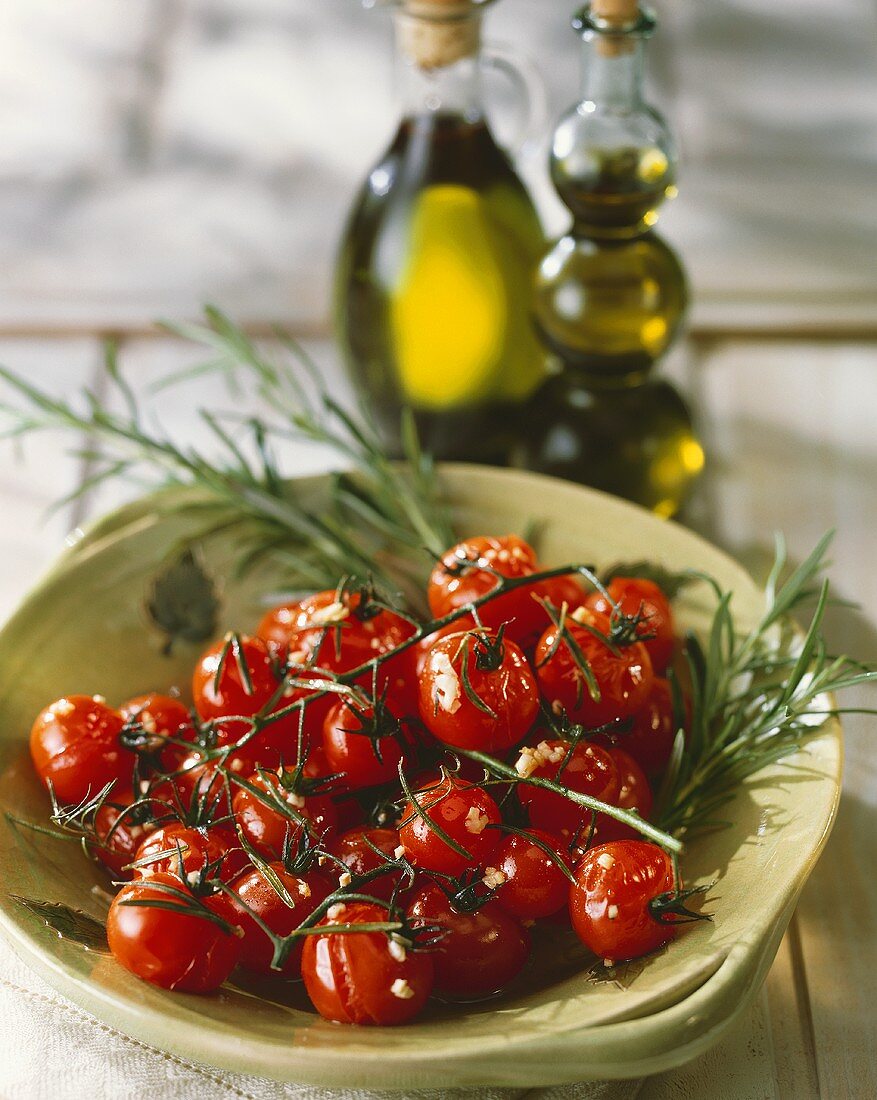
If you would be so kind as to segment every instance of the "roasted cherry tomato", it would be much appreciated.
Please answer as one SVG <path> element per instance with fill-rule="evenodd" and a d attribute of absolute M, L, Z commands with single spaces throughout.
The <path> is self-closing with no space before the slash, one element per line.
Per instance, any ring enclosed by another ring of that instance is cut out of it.
<path fill-rule="evenodd" d="M 636 810 L 643 819 L 648 820 L 653 804 L 652 794 L 647 778 L 637 762 L 629 753 L 617 748 L 611 748 L 607 750 L 618 770 L 620 786 L 613 804 L 623 809 Z M 593 839 L 596 844 L 603 844 L 610 841 L 626 839 L 635 840 L 640 838 L 640 834 L 633 828 L 605 814 L 599 814 Z"/>
<path fill-rule="evenodd" d="M 524 776 L 552 780 L 574 791 L 614 805 L 618 794 L 620 783 L 617 767 L 607 751 L 593 744 L 579 741 L 572 749 L 568 742 L 553 739 L 540 741 L 535 747 L 522 749 L 517 765 L 518 772 Z M 528 809 L 531 824 L 568 844 L 586 830 L 591 817 L 590 811 L 557 793 L 521 782 L 517 791 L 521 804 Z"/>
<path fill-rule="evenodd" d="M 277 692 L 279 683 L 276 666 L 263 639 L 239 635 L 230 635 L 215 644 L 203 654 L 194 671 L 192 689 L 196 710 L 202 719 L 209 720 L 235 716 L 250 717 L 262 709 Z M 234 736 L 240 736 L 247 730 L 242 724 Z"/>
<path fill-rule="evenodd" d="M 459 543 L 447 551 L 431 573 L 427 594 L 430 609 L 435 618 L 442 618 L 493 591 L 499 583 L 496 574 L 512 579 L 531 576 L 538 568 L 535 550 L 516 535 L 474 537 Z M 509 638 L 522 645 L 544 629 L 547 615 L 534 596 L 540 593 L 537 585 L 524 585 L 491 600 L 479 607 L 478 612 L 481 623 L 495 632 L 505 622 Z"/>
<path fill-rule="evenodd" d="M 278 651 L 287 651 L 291 663 L 320 667 L 336 672 L 347 672 L 368 662 L 376 656 L 389 652 L 414 633 L 415 627 L 403 617 L 392 611 L 373 607 L 356 591 L 325 590 L 300 601 L 279 606 L 268 613 L 259 626 L 258 635 Z"/>
<path fill-rule="evenodd" d="M 172 823 L 161 827 L 150 833 L 138 848 L 135 857 L 138 861 L 148 859 L 148 863 L 134 870 L 135 877 L 149 878 L 158 873 L 166 873 L 188 881 L 190 876 L 197 876 L 205 867 L 215 865 L 217 869 L 212 876 L 227 882 L 237 877 L 248 863 L 246 855 L 236 840 L 234 833 L 217 826 L 208 829 L 191 827 L 181 823 Z"/>
<path fill-rule="evenodd" d="M 570 882 L 562 867 L 569 867 L 569 857 L 555 838 L 539 830 L 531 829 L 529 835 L 513 834 L 505 836 L 491 858 L 491 867 L 504 878 L 496 887 L 495 901 L 507 912 L 521 920 L 534 920 L 547 917 L 561 910 L 567 904 Z M 491 877 L 489 868 L 486 877 Z"/>
<path fill-rule="evenodd" d="M 634 715 L 632 728 L 619 739 L 619 743 L 637 761 L 648 776 L 655 778 L 661 774 L 669 762 L 676 735 L 676 727 L 671 686 L 666 679 L 656 677 L 651 690 L 643 706 Z"/>
<path fill-rule="evenodd" d="M 631 715 L 643 706 L 651 690 L 654 677 L 649 656 L 643 644 L 612 645 L 602 639 L 610 637 L 611 627 L 608 617 L 580 607 L 564 620 L 562 632 L 553 623 L 541 637 L 536 648 L 535 663 L 540 689 L 553 708 L 564 710 L 571 721 L 591 729 Z M 579 658 L 589 666 L 596 688 L 596 693 L 589 685 Z"/>
<path fill-rule="evenodd" d="M 382 932 L 331 933 L 332 924 L 362 924 L 388 921 L 388 913 L 378 906 L 362 903 L 342 903 L 333 907 L 322 923 L 328 928 L 325 934 L 307 936 L 303 951 L 302 974 L 307 992 L 317 1011 L 326 1019 L 344 1023 L 385 1026 L 403 1024 L 415 1017 L 424 1007 L 433 986 L 433 962 L 431 954 L 412 950 L 409 945 Z"/>
<path fill-rule="evenodd" d="M 44 785 L 51 783 L 58 801 L 67 804 L 76 804 L 99 793 L 108 783 L 115 782 L 120 789 L 130 785 L 135 755 L 122 747 L 118 738 L 125 723 L 122 715 L 99 697 L 72 695 L 57 700 L 38 715 L 30 733 L 30 750 L 34 766 Z"/>
<path fill-rule="evenodd" d="M 131 809 L 134 799 L 131 790 L 117 793 L 113 791 L 100 807 L 95 815 L 94 824 L 95 843 L 88 845 L 93 854 L 112 874 L 115 879 L 127 879 L 132 877 L 132 872 L 123 869 L 135 859 L 138 849 L 148 834 L 156 828 L 150 804 L 145 802 Z"/>
<path fill-rule="evenodd" d="M 242 832 L 258 853 L 268 859 L 278 860 L 282 857 L 285 843 L 295 846 L 304 827 L 316 838 L 330 836 L 336 826 L 337 814 L 331 799 L 325 796 L 300 793 L 301 785 L 296 781 L 296 769 L 283 769 L 278 773 L 254 773 L 247 782 L 264 796 L 260 797 L 243 787 L 238 788 L 233 799 L 233 811 Z M 284 805 L 289 807 L 292 816 L 287 816 L 282 809 Z"/>
<path fill-rule="evenodd" d="M 652 844 L 637 840 L 621 840 L 591 848 L 584 856 L 575 873 L 577 884 L 570 889 L 569 906 L 573 927 L 582 942 L 599 957 L 612 962 L 640 957 L 658 948 L 675 935 L 675 924 L 661 922 L 650 912 L 650 903 L 656 898 L 674 890 L 672 862 L 663 850 Z"/>
<path fill-rule="evenodd" d="M 135 721 L 141 726 L 147 738 L 146 750 L 157 755 L 165 772 L 175 770 L 188 751 L 185 745 L 171 743 L 168 739 L 190 743 L 194 741 L 196 734 L 189 711 L 178 698 L 157 693 L 150 693 L 130 699 L 121 705 L 120 711 L 126 722 Z"/>
<path fill-rule="evenodd" d="M 287 936 L 307 918 L 332 891 L 334 885 L 321 874 L 312 871 L 300 876 L 289 872 L 281 862 L 273 862 L 268 865 L 282 884 L 294 905 L 290 906 L 259 869 L 252 868 L 230 884 L 235 896 L 223 895 L 216 898 L 216 908 L 220 915 L 242 930 L 240 965 L 256 973 L 280 976 L 287 979 L 301 978 L 302 939 L 297 939 L 280 970 L 271 969 L 274 951 L 272 942 L 255 918 L 258 917 L 276 936 Z"/>
<path fill-rule="evenodd" d="M 159 873 L 148 879 L 139 879 L 123 887 L 113 900 L 107 920 L 107 936 L 113 956 L 120 964 L 138 977 L 162 988 L 200 994 L 212 992 L 225 981 L 236 964 L 240 953 L 240 939 L 236 929 L 216 923 L 201 912 L 206 909 L 213 914 L 213 899 L 197 900 L 174 875 Z M 188 896 L 190 909 L 183 911 L 173 911 L 163 907 L 168 903 L 184 907 L 187 899 L 179 897 L 179 891 Z M 161 887 L 168 887 L 176 893 L 167 893 Z M 148 903 L 160 903 L 160 908 Z"/>
<path fill-rule="evenodd" d="M 376 848 L 390 859 L 396 858 L 396 850 L 401 845 L 397 830 L 382 828 L 355 828 L 336 839 L 330 846 L 330 852 L 341 860 L 354 877 L 373 871 L 385 863 L 374 850 Z M 389 873 L 369 881 L 363 889 L 366 894 L 389 901 L 399 881 L 399 873 Z"/>
<path fill-rule="evenodd" d="M 500 824 L 501 815 L 495 800 L 482 788 L 468 784 L 453 776 L 447 776 L 434 784 L 414 792 L 419 809 L 409 802 L 405 806 L 399 829 L 400 840 L 411 863 L 418 867 L 456 876 L 471 865 L 485 862 L 497 847 L 501 834 L 497 829 L 487 826 Z M 470 859 L 453 848 L 431 827 L 430 822 L 434 823 L 461 848 L 469 853 Z"/>
<path fill-rule="evenodd" d="M 470 632 L 449 635 L 436 642 L 427 655 L 419 686 L 421 719 L 432 734 L 443 743 L 456 747 L 494 753 L 505 750 L 525 736 L 539 709 L 539 692 L 535 677 L 524 655 L 515 643 L 497 635 Z"/>
<path fill-rule="evenodd" d="M 349 790 L 386 783 L 398 777 L 398 763 L 403 759 L 402 730 L 399 723 L 381 703 L 376 706 L 339 700 L 328 713 L 323 729 L 323 750 L 331 772 L 343 774 L 343 783 Z"/>
<path fill-rule="evenodd" d="M 500 991 L 520 973 L 527 961 L 530 949 L 530 938 L 522 925 L 495 901 L 488 901 L 472 912 L 460 912 L 455 909 L 446 895 L 434 882 L 418 888 L 407 907 L 412 926 L 439 925 L 441 932 L 430 952 L 435 964 L 435 987 L 437 992 L 460 998 L 479 998 Z"/>
<path fill-rule="evenodd" d="M 597 591 L 587 597 L 587 606 L 607 616 L 612 614 L 615 604 L 625 616 L 643 618 L 637 629 L 648 652 L 655 672 L 662 673 L 670 663 L 675 643 L 675 628 L 672 610 L 668 598 L 656 583 L 647 579 L 615 576 L 607 586 L 608 597 Z"/>

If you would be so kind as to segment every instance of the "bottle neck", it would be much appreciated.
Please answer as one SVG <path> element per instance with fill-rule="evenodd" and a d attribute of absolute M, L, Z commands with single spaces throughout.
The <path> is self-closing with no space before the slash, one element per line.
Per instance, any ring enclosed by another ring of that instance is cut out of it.
<path fill-rule="evenodd" d="M 480 14 L 474 14 L 453 23 L 435 21 L 402 12 L 396 16 L 396 74 L 397 94 L 404 117 L 415 117 L 440 113 L 458 115 L 468 121 L 475 121 L 483 117 L 482 73 L 479 55 L 481 20 Z"/>
<path fill-rule="evenodd" d="M 643 76 L 644 42 L 642 38 L 611 39 L 596 35 L 583 41 L 582 98 L 584 106 L 591 105 L 591 109 L 607 107 L 615 110 L 634 109 L 643 105 Z"/>

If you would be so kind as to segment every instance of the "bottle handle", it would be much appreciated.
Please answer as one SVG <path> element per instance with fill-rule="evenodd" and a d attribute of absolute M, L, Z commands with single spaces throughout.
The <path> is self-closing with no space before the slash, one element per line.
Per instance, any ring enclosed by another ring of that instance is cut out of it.
<path fill-rule="evenodd" d="M 541 146 L 549 121 L 548 92 L 544 81 L 534 61 L 524 55 L 516 48 L 500 42 L 490 41 L 483 46 L 481 52 L 482 63 L 486 68 L 495 70 L 508 79 L 515 88 L 524 107 L 525 116 L 518 133 L 508 145 L 510 153 L 519 157 L 525 157 Z"/>

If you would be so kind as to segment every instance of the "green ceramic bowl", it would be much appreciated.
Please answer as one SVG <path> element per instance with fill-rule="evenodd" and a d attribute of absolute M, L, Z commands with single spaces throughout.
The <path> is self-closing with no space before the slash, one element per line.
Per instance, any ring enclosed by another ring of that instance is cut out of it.
<path fill-rule="evenodd" d="M 76 845 L 42 838 L 0 818 L 0 929 L 11 944 L 49 983 L 96 1017 L 148 1044 L 193 1060 L 277 1079 L 335 1087 L 410 1088 L 492 1085 L 526 1086 L 651 1073 L 685 1062 L 713 1044 L 748 1005 L 768 970 L 799 893 L 828 836 L 838 801 L 842 753 L 839 725 L 830 721 L 818 731 L 797 763 L 767 768 L 746 785 L 733 805 L 734 828 L 691 845 L 683 861 L 688 882 L 717 880 L 714 923 L 693 926 L 663 953 L 647 961 L 626 988 L 591 979 L 541 952 L 518 989 L 502 999 L 464 1007 L 437 1008 L 414 1025 L 396 1029 L 355 1029 L 325 1022 L 308 1009 L 303 994 L 265 999 L 235 985 L 204 998 L 163 992 L 139 981 L 102 954 L 58 935 L 10 895 L 60 902 L 101 918 L 107 909 L 100 876 Z M 198 519 L 166 508 L 175 495 L 161 494 L 132 504 L 97 525 L 64 556 L 0 634 L 0 805 L 22 818 L 44 821 L 47 802 L 30 769 L 26 738 L 34 715 L 49 701 L 69 691 L 102 692 L 112 702 L 148 690 L 186 684 L 198 648 L 178 646 L 169 658 L 144 612 L 144 599 L 153 579 Z M 646 556 L 670 568 L 699 567 L 734 591 L 734 610 L 741 625 L 755 620 L 763 598 L 744 570 L 719 551 L 687 531 L 616 499 L 559 481 L 518 472 L 450 466 L 442 472 L 460 533 L 520 531 L 533 520 L 539 524 L 541 555 L 549 563 L 583 559 L 602 565 Z M 223 586 L 220 629 L 252 627 L 262 608 L 260 594 L 272 588 L 270 575 Z M 711 604 L 706 590 L 692 590 L 678 605 L 684 626 L 704 627 Z M 220 539 L 204 551 L 207 568 L 218 577 L 229 576 L 235 546 Z"/>

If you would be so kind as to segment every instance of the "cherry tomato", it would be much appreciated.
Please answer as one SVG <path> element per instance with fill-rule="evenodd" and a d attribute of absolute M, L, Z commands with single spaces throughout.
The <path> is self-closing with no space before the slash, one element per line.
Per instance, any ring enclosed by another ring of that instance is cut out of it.
<path fill-rule="evenodd" d="M 442 618 L 494 590 L 498 583 L 496 573 L 508 578 L 530 577 L 538 568 L 535 551 L 523 540 L 514 535 L 474 537 L 463 541 L 448 550 L 433 570 L 428 587 L 427 596 L 431 612 L 437 618 Z M 478 613 L 483 625 L 494 631 L 507 622 L 507 636 L 519 644 L 526 644 L 530 637 L 543 629 L 546 621 L 545 611 L 534 598 L 535 586 L 526 585 L 494 598 L 480 607 Z"/>
<path fill-rule="evenodd" d="M 674 884 L 671 860 L 663 850 L 652 844 L 637 840 L 621 840 L 595 847 L 587 852 L 575 872 L 577 883 L 570 891 L 569 906 L 573 927 L 581 941 L 599 957 L 613 962 L 640 957 L 660 947 L 675 935 L 673 923 L 661 923 L 650 913 L 649 904 L 655 897 L 673 890 Z"/>
<path fill-rule="evenodd" d="M 458 912 L 436 883 L 429 883 L 416 890 L 408 908 L 412 926 L 439 925 L 443 934 L 436 942 L 430 953 L 435 962 L 435 987 L 438 992 L 461 998 L 480 998 L 501 990 L 520 973 L 527 961 L 530 949 L 530 938 L 522 925 L 495 901 L 486 902 L 473 912 Z"/>
<path fill-rule="evenodd" d="M 570 883 L 560 866 L 568 866 L 569 859 L 566 853 L 561 854 L 557 841 L 548 834 L 532 828 L 529 836 L 513 834 L 504 837 L 491 858 L 491 866 L 505 877 L 496 890 L 495 900 L 505 911 L 521 920 L 534 920 L 544 918 L 562 909 L 567 903 Z M 541 841 L 541 846 L 531 838 Z M 545 852 L 546 846 L 552 854 Z"/>
<path fill-rule="evenodd" d="M 470 853 L 470 860 L 447 844 L 439 834 L 435 832 L 411 802 L 406 803 L 399 829 L 400 840 L 411 863 L 418 867 L 456 876 L 474 863 L 485 863 L 499 844 L 500 832 L 487 826 L 499 824 L 501 820 L 499 808 L 493 798 L 482 788 L 470 785 L 452 775 L 431 786 L 414 792 L 418 805 L 456 844 Z"/>
<path fill-rule="evenodd" d="M 401 731 L 395 719 L 379 703 L 377 714 L 370 705 L 358 705 L 340 699 L 327 714 L 323 730 L 323 750 L 331 772 L 343 774 L 345 785 L 352 790 L 388 782 L 397 777 L 399 764 L 404 754 L 400 741 Z"/>
<path fill-rule="evenodd" d="M 661 774 L 669 762 L 676 735 L 676 726 L 671 688 L 668 680 L 656 676 L 651 690 L 643 706 L 634 714 L 632 729 L 619 740 L 625 750 L 637 761 L 648 776 L 655 777 Z"/>
<path fill-rule="evenodd" d="M 288 805 L 299 821 L 286 817 L 278 804 L 277 810 L 242 786 L 237 790 L 233 799 L 234 814 L 243 833 L 258 853 L 268 859 L 280 860 L 288 835 L 290 844 L 296 845 L 303 827 L 307 827 L 314 837 L 329 836 L 336 827 L 337 813 L 331 799 L 325 796 L 300 794 L 290 782 L 294 777 L 294 769 L 284 769 L 279 773 L 254 773 L 248 780 L 249 784 L 268 798 L 272 803 L 277 800 Z"/>
<path fill-rule="evenodd" d="M 58 801 L 67 804 L 76 804 L 99 793 L 108 783 L 114 782 L 121 788 L 130 785 L 135 755 L 124 749 L 118 740 L 125 721 L 119 712 L 111 708 L 99 697 L 72 695 L 57 700 L 38 715 L 30 732 L 30 751 L 35 769 L 45 785 L 51 783 Z"/>
<path fill-rule="evenodd" d="M 95 844 L 89 846 L 93 854 L 112 874 L 115 879 L 130 879 L 133 873 L 122 868 L 134 861 L 138 849 L 146 836 L 156 828 L 151 815 L 151 807 L 147 802 L 131 810 L 134 799 L 131 790 L 118 793 L 112 792 L 97 811 L 94 822 Z"/>
<path fill-rule="evenodd" d="M 216 898 L 216 908 L 221 916 L 242 930 L 240 965 L 253 972 L 293 979 L 301 978 L 302 939 L 297 939 L 280 970 L 272 970 L 273 944 L 254 917 L 253 913 L 277 936 L 287 936 L 307 918 L 332 891 L 333 885 L 321 874 L 312 871 L 302 876 L 291 873 L 279 862 L 271 862 L 270 866 L 295 904 L 291 907 L 278 893 L 260 869 L 252 868 L 230 884 L 235 896 L 223 895 Z"/>
<path fill-rule="evenodd" d="M 205 720 L 219 719 L 229 716 L 252 716 L 264 707 L 278 690 L 278 678 L 276 668 L 266 644 L 262 639 L 236 635 L 219 641 L 204 653 L 195 668 L 192 687 L 195 706 L 200 717 Z M 242 735 L 247 729 L 242 724 L 236 736 Z"/>
<path fill-rule="evenodd" d="M 184 905 L 186 901 L 160 889 L 162 885 L 190 894 L 174 875 L 159 873 L 149 879 L 139 879 L 124 886 L 113 900 L 107 920 L 107 935 L 112 954 L 120 964 L 138 977 L 162 988 L 200 994 L 212 992 L 225 981 L 236 964 L 240 953 L 240 940 L 234 929 L 227 929 L 198 914 L 196 898 L 192 897 L 193 911 L 179 912 L 144 904 L 154 902 Z M 212 899 L 206 899 L 201 904 L 211 910 Z"/>
<path fill-rule="evenodd" d="M 228 882 L 237 876 L 248 861 L 233 833 L 221 831 L 221 825 L 209 829 L 189 827 L 179 822 L 160 827 L 148 835 L 138 848 L 135 857 L 138 861 L 151 857 L 159 857 L 162 852 L 171 853 L 160 858 L 152 858 L 149 863 L 135 869 L 134 877 L 149 878 L 158 873 L 169 874 L 179 880 L 197 875 L 208 865 L 217 865 L 214 876 Z M 179 868 L 182 861 L 182 874 Z"/>
<path fill-rule="evenodd" d="M 675 642 L 675 632 L 673 614 L 668 598 L 657 584 L 647 579 L 615 576 L 607 586 L 608 598 L 598 591 L 588 596 L 586 605 L 608 617 L 613 612 L 613 602 L 627 617 L 642 616 L 645 620 L 636 628 L 639 635 L 652 635 L 643 642 L 649 654 L 655 673 L 663 672 L 671 660 Z"/>
<path fill-rule="evenodd" d="M 173 771 L 187 753 L 186 747 L 168 742 L 169 738 L 192 743 L 196 736 L 189 711 L 178 698 L 157 693 L 149 693 L 132 698 L 121 705 L 120 712 L 126 721 L 135 721 L 141 725 L 149 740 L 148 750 L 157 754 L 165 771 Z"/>
<path fill-rule="evenodd" d="M 565 602 L 568 610 L 572 611 L 586 603 L 586 594 L 582 586 L 573 574 L 564 574 L 537 582 L 535 588 L 541 597 L 550 601 L 554 608 L 560 610 Z M 547 612 L 542 620 L 543 629 L 548 620 Z"/>
<path fill-rule="evenodd" d="M 521 739 L 532 725 L 539 708 L 539 693 L 536 680 L 525 657 L 517 645 L 507 639 L 487 634 L 461 633 L 448 635 L 435 643 L 428 653 L 419 686 L 419 702 L 421 719 L 432 734 L 445 744 L 492 753 L 503 751 Z"/>
<path fill-rule="evenodd" d="M 381 932 L 332 933 L 328 930 L 326 934 L 307 936 L 303 951 L 302 972 L 306 989 L 317 1011 L 327 1020 L 364 1025 L 392 1026 L 408 1022 L 423 1009 L 433 986 L 433 961 L 430 953 L 418 952 Z M 388 913 L 378 906 L 362 903 L 348 903 L 335 906 L 321 924 L 329 928 L 334 924 L 358 924 L 388 921 Z"/>
<path fill-rule="evenodd" d="M 287 651 L 292 664 L 309 664 L 336 672 L 346 672 L 365 664 L 376 656 L 389 652 L 414 633 L 415 627 L 404 618 L 392 611 L 373 609 L 363 603 L 361 593 L 326 590 L 312 595 L 300 601 L 279 606 L 265 615 L 258 629 L 258 635 L 278 651 Z"/>
<path fill-rule="evenodd" d="M 391 859 L 395 858 L 396 849 L 400 846 L 399 834 L 395 829 L 375 828 L 356 828 L 336 839 L 330 846 L 330 852 L 342 861 L 354 877 L 377 869 L 383 862 L 370 845 L 372 845 Z M 368 882 L 363 889 L 365 893 L 389 901 L 399 879 L 399 875 L 390 873 L 376 878 Z"/>
<path fill-rule="evenodd" d="M 517 769 L 533 777 L 555 781 L 574 791 L 614 805 L 620 784 L 617 767 L 607 751 L 591 743 L 579 741 L 570 752 L 570 743 L 560 740 L 542 740 L 535 748 L 522 750 Z M 588 828 L 592 812 L 557 793 L 521 782 L 517 793 L 522 805 L 528 808 L 531 825 L 568 843 Z"/>
<path fill-rule="evenodd" d="M 562 707 L 571 721 L 592 728 L 629 716 L 642 707 L 649 695 L 654 678 L 649 655 L 642 643 L 633 643 L 613 650 L 607 643 L 587 629 L 583 622 L 608 637 L 611 629 L 607 616 L 581 608 L 573 614 L 582 617 L 582 622 L 571 616 L 565 619 L 563 635 L 558 643 L 558 628 L 552 624 L 541 637 L 536 648 L 535 665 L 541 692 L 553 707 Z M 599 692 L 599 699 L 593 698 L 584 674 L 577 660 L 576 648 L 589 665 Z"/>
<path fill-rule="evenodd" d="M 620 785 L 618 794 L 613 801 L 614 805 L 624 809 L 636 810 L 643 819 L 647 820 L 653 805 L 652 793 L 645 775 L 637 762 L 629 753 L 617 748 L 611 748 L 607 750 L 618 770 Z M 599 814 L 593 839 L 596 844 L 603 844 L 610 841 L 626 839 L 640 839 L 640 835 L 635 829 L 604 814 Z"/>

